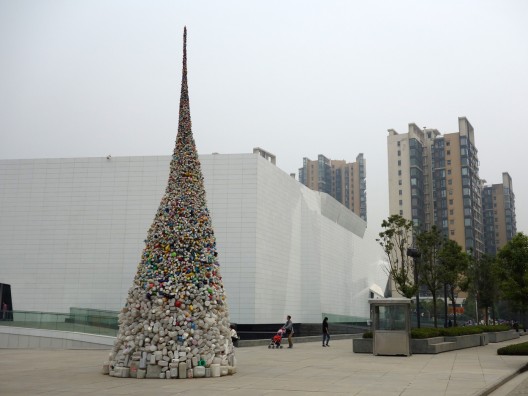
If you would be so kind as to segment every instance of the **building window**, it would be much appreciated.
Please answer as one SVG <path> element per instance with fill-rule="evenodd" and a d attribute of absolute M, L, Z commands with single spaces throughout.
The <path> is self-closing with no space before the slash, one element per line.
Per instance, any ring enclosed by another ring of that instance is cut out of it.
<path fill-rule="evenodd" d="M 452 179 L 448 179 L 448 185 L 452 185 Z"/>
<path fill-rule="evenodd" d="M 399 181 L 399 185 L 402 185 L 402 180 L 400 179 Z"/>
<path fill-rule="evenodd" d="M 454 215 L 454 210 L 452 209 L 450 209 L 449 212 L 450 215 Z"/>
<path fill-rule="evenodd" d="M 398 166 L 401 166 L 401 160 L 398 160 Z"/>
<path fill-rule="evenodd" d="M 453 199 L 450 199 L 449 201 L 449 205 L 453 205 Z"/>
<path fill-rule="evenodd" d="M 450 150 L 447 150 L 446 153 L 446 155 L 450 155 Z"/>
<path fill-rule="evenodd" d="M 401 176 L 402 172 L 401 170 L 398 170 L 398 176 Z"/>
<path fill-rule="evenodd" d="M 448 175 L 451 175 L 451 169 L 448 169 L 447 172 Z"/>
<path fill-rule="evenodd" d="M 403 205 L 403 201 L 401 200 L 399 200 L 399 205 L 402 206 Z"/>
<path fill-rule="evenodd" d="M 399 140 L 397 143 L 398 148 L 399 147 L 400 147 L 401 142 Z"/>
<path fill-rule="evenodd" d="M 402 192 L 402 190 L 399 190 L 399 194 L 400 196 L 403 195 Z"/>
<path fill-rule="evenodd" d="M 455 234 L 454 230 L 450 230 L 450 235 L 454 235 Z"/>
<path fill-rule="evenodd" d="M 401 152 L 402 151 L 398 150 L 398 156 L 401 156 Z"/>
<path fill-rule="evenodd" d="M 403 210 L 400 210 L 399 213 L 402 217 L 403 215 Z"/>

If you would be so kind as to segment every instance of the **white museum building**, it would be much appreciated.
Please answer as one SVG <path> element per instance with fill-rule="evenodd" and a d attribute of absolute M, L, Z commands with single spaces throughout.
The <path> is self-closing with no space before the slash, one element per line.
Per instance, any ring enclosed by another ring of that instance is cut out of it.
<path fill-rule="evenodd" d="M 299 323 L 320 323 L 322 315 L 334 315 L 358 321 L 370 318 L 368 298 L 383 294 L 388 280 L 386 256 L 376 241 L 376 235 L 363 220 L 327 194 L 310 190 L 257 152 L 248 154 L 213 154 L 200 156 L 209 209 L 216 238 L 219 261 L 232 322 L 248 324 L 281 323 L 288 313 Z M 166 187 L 171 156 L 135 156 L 126 157 L 0 160 L 0 284 L 10 285 L 13 311 L 69 312 L 72 307 L 119 311 L 123 305 L 137 269 L 146 236 Z"/>

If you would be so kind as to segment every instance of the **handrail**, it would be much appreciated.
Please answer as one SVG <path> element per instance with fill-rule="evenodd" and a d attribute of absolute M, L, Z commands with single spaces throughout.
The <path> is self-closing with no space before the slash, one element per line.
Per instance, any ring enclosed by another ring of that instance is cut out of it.
<path fill-rule="evenodd" d="M 72 308 L 69 313 L 39 312 L 41 311 L 4 311 L 0 312 L 0 326 L 9 326 L 40 329 L 74 332 L 112 336 L 116 336 L 118 327 L 117 316 L 117 312 L 106 311 L 101 314 L 88 314 L 78 313 L 84 309 L 78 309 Z"/>

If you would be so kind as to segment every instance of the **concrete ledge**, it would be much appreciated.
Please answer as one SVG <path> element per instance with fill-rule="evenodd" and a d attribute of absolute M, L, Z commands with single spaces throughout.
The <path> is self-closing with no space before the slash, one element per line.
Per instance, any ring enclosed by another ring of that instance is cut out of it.
<path fill-rule="evenodd" d="M 108 349 L 112 347 L 115 339 L 115 337 L 63 331 L 4 326 L 0 326 L 0 348 L 7 349 Z"/>
<path fill-rule="evenodd" d="M 411 354 L 436 354 L 449 351 L 487 345 L 490 341 L 490 333 L 478 333 L 480 334 L 446 337 L 435 337 L 424 339 L 411 339 Z M 373 353 L 373 339 L 354 338 L 353 341 L 353 352 L 358 353 Z M 509 333 L 513 334 L 503 335 L 502 341 L 518 338 L 520 333 L 507 331 L 509 332 L 498 332 L 492 334 Z"/>
<path fill-rule="evenodd" d="M 0 326 L 0 348 L 6 349 L 10 348 L 33 349 L 108 349 L 112 347 L 116 337 L 63 331 L 25 328 L 6 326 Z M 271 339 L 262 339 L 258 340 L 239 340 L 239 347 L 266 346 L 271 343 Z M 293 337 L 293 343 L 317 342 L 322 341 L 322 336 Z M 355 334 L 341 334 L 331 335 L 331 340 L 339 340 L 363 337 L 361 333 Z M 287 338 L 283 338 L 283 345 L 287 345 Z"/>
<path fill-rule="evenodd" d="M 514 330 L 509 330 L 511 331 L 495 332 L 489 332 L 488 334 L 490 343 L 496 343 L 505 341 L 518 338 L 520 337 L 520 334 Z"/>
<path fill-rule="evenodd" d="M 478 334 L 474 334 L 448 337 L 444 337 L 444 341 L 448 342 L 452 342 L 456 343 L 456 349 L 462 349 L 467 348 L 484 345 L 488 345 L 488 337 L 486 333 L 480 333 Z"/>
<path fill-rule="evenodd" d="M 447 341 L 442 337 L 431 337 L 433 338 L 421 339 L 411 339 L 411 349 L 412 353 L 417 354 L 435 354 L 449 351 L 457 349 L 457 346 L 455 342 Z"/>

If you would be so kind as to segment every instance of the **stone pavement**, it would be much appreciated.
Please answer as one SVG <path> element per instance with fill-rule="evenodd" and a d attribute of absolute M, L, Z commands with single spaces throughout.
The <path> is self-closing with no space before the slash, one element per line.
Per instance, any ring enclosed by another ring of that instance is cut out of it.
<path fill-rule="evenodd" d="M 500 356 L 495 352 L 499 347 L 523 341 L 518 339 L 501 343 L 432 355 L 415 355 L 408 357 L 389 357 L 352 353 L 352 339 L 331 341 L 329 348 L 322 348 L 320 342 L 298 343 L 291 349 L 269 349 L 265 346 L 237 348 L 238 371 L 235 375 L 217 378 L 158 380 L 116 378 L 101 374 L 102 363 L 107 357 L 109 351 L 78 350 L 44 350 L 0 349 L 0 396 L 19 395 L 184 395 L 273 395 L 336 395 L 387 396 L 486 395 L 503 396 L 509 393 L 500 393 L 504 386 L 490 394 L 492 388 L 508 379 L 522 377 L 515 375 L 528 361 L 526 356 Z"/>
<path fill-rule="evenodd" d="M 489 393 L 489 396 L 528 396 L 528 371 L 527 371 L 516 376 L 493 392 Z"/>

